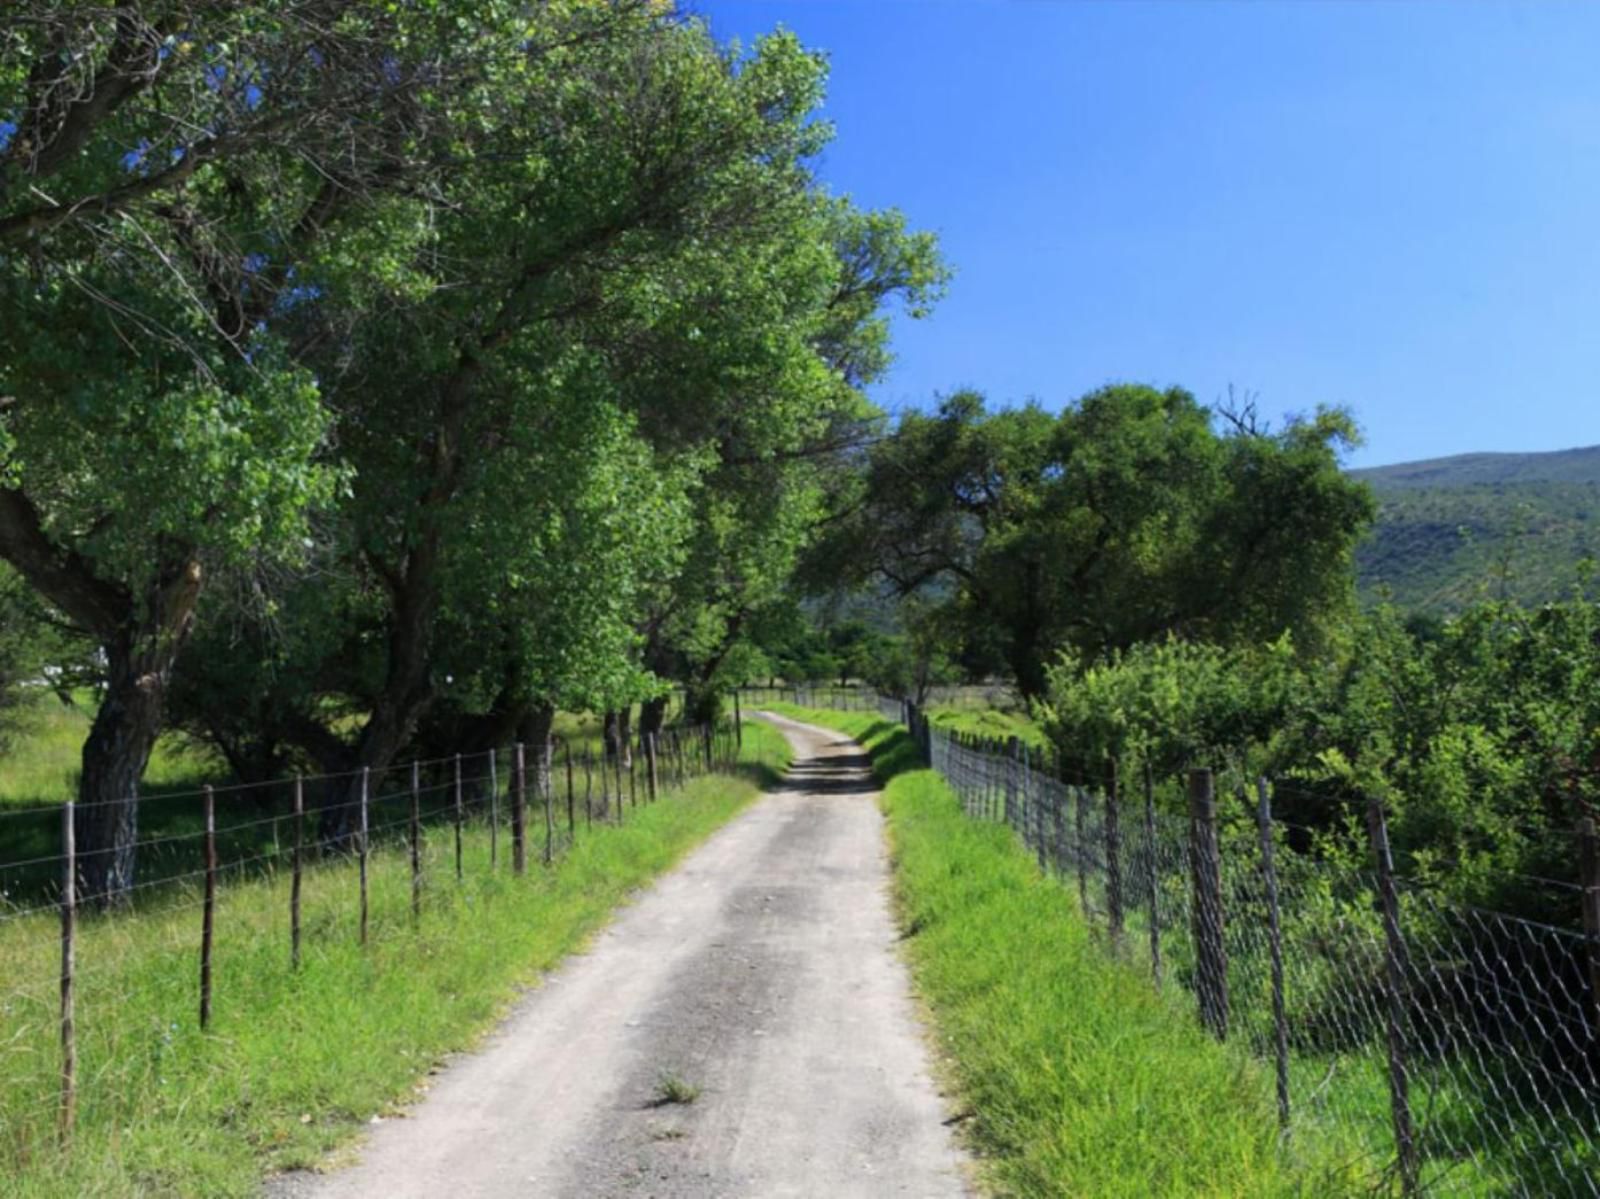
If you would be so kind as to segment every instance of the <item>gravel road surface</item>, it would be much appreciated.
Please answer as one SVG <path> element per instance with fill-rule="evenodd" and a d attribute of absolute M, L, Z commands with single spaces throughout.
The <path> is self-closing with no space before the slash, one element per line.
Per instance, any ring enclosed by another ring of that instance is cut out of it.
<path fill-rule="evenodd" d="M 622 912 L 613 924 L 527 997 L 482 1048 L 449 1064 L 417 1107 L 374 1128 L 353 1167 L 324 1175 L 283 1174 L 268 1185 L 276 1199 L 426 1196 L 499 1197 L 910 1196 L 930 1198 L 967 1195 L 965 1162 L 952 1140 L 900 959 L 888 900 L 888 867 L 876 790 L 860 747 L 834 733 L 772 717 L 797 750 L 787 786 L 758 800 Z M 693 1102 L 669 1102 L 667 1079 Z"/>

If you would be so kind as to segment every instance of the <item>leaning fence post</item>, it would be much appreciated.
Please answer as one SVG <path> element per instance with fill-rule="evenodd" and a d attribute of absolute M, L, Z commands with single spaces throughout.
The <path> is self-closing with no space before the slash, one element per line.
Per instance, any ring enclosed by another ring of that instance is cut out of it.
<path fill-rule="evenodd" d="M 214 792 L 211 785 L 205 785 L 203 792 L 204 818 L 204 867 L 205 871 L 201 946 L 199 1026 L 202 1031 L 206 1030 L 210 1020 L 212 1002 L 212 960 L 217 873 Z"/>
<path fill-rule="evenodd" d="M 1113 755 L 1108 761 L 1104 807 L 1104 849 L 1106 856 L 1106 875 L 1108 924 L 1111 946 L 1116 947 L 1120 945 L 1124 927 L 1124 917 L 1122 883 L 1118 763 Z"/>
<path fill-rule="evenodd" d="M 514 874 L 520 876 L 525 873 L 526 859 L 526 831 L 525 827 L 526 771 L 525 746 L 520 740 L 514 746 L 512 812 L 513 865 Z"/>
<path fill-rule="evenodd" d="M 303 820 L 304 814 L 303 791 L 303 780 L 297 775 L 293 787 L 293 808 L 294 838 L 292 862 L 291 898 L 291 971 L 298 971 L 301 961 L 301 911 L 303 864 Z"/>
<path fill-rule="evenodd" d="M 1208 768 L 1191 769 L 1188 778 L 1190 817 L 1190 860 L 1193 895 L 1192 927 L 1196 953 L 1197 996 L 1202 1023 L 1220 1040 L 1225 1040 L 1228 1032 L 1229 1004 L 1221 877 L 1220 847 L 1217 834 L 1213 774 Z"/>
<path fill-rule="evenodd" d="M 359 838 L 358 842 L 360 907 L 359 916 L 359 941 L 362 946 L 368 944 L 369 921 L 368 839 L 369 827 L 369 791 L 370 767 L 364 766 L 361 771 L 359 805 Z"/>
<path fill-rule="evenodd" d="M 1278 885 L 1275 867 L 1270 794 L 1267 779 L 1257 778 L 1257 820 L 1261 851 L 1261 870 L 1268 913 L 1271 965 L 1272 1000 L 1275 1036 L 1277 1101 L 1280 1127 L 1287 1131 L 1290 1121 L 1288 1025 L 1286 1015 Z"/>
<path fill-rule="evenodd" d="M 1144 788 L 1144 824 L 1147 847 L 1147 880 L 1149 911 L 1149 930 L 1152 973 L 1155 987 L 1159 991 L 1162 981 L 1162 966 L 1160 941 L 1159 862 L 1154 797 L 1153 771 L 1147 758 L 1143 764 Z"/>
<path fill-rule="evenodd" d="M 60 1024 L 61 1065 L 59 1115 L 59 1135 L 63 1145 L 69 1140 L 74 1129 L 76 1109 L 75 964 L 76 894 L 75 802 L 68 800 L 63 807 L 63 866 L 60 909 L 61 915 Z"/>
<path fill-rule="evenodd" d="M 1586 938 L 1591 998 L 1598 1036 L 1600 1033 L 1600 843 L 1593 818 L 1585 817 L 1578 822 L 1577 828 L 1580 874 L 1582 919 Z"/>
<path fill-rule="evenodd" d="M 420 922 L 421 910 L 422 883 L 420 850 L 421 846 L 420 803 L 420 764 L 414 759 L 411 771 L 409 838 L 410 846 L 412 917 L 414 925 Z"/>
<path fill-rule="evenodd" d="M 1367 824 L 1377 870 L 1377 879 L 1386 943 L 1388 1061 L 1392 1117 L 1403 1193 L 1410 1196 L 1416 1192 L 1418 1180 L 1418 1154 L 1409 1101 L 1407 1054 L 1405 1040 L 1405 978 L 1408 972 L 1405 947 L 1401 933 L 1392 859 L 1382 801 L 1372 796 L 1367 805 Z"/>

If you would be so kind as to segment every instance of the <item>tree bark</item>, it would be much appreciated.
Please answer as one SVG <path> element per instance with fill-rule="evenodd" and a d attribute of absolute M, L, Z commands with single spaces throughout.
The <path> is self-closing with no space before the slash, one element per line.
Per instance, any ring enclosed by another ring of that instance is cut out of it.
<path fill-rule="evenodd" d="M 668 704 L 668 697 L 662 696 L 644 701 L 640 706 L 640 720 L 639 731 L 641 736 L 658 735 L 665 726 L 665 717 Z"/>
<path fill-rule="evenodd" d="M 104 645 L 109 670 L 105 693 L 83 747 L 76 830 L 81 866 L 81 898 L 108 908 L 128 901 L 135 879 L 139 784 L 162 726 L 164 702 L 173 667 L 191 627 L 202 578 L 199 563 L 191 559 L 183 562 L 156 583 L 138 626 L 121 630 Z"/>
<path fill-rule="evenodd" d="M 105 693 L 83 747 L 75 830 L 82 867 L 81 898 L 104 907 L 126 901 L 133 885 L 137 831 L 137 789 L 162 724 L 163 707 L 172 669 L 191 628 L 202 579 L 200 563 L 188 547 L 169 543 L 161 554 L 161 565 L 142 600 L 122 584 L 100 577 L 92 560 L 52 539 L 34 502 L 20 489 L 0 488 L 0 557 L 4 557 L 40 594 L 99 640 L 107 658 L 108 675 Z"/>

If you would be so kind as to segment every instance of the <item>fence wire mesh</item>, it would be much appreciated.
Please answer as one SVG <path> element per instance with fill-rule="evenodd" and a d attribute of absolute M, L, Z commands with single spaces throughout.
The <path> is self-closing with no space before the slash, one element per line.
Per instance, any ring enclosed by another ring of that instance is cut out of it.
<path fill-rule="evenodd" d="M 1402 1194 L 1600 1196 L 1600 950 L 1582 930 L 1452 903 L 1428 887 L 1367 867 L 1336 864 L 1309 851 L 1301 831 L 1271 816 L 1271 789 L 1264 780 L 1201 798 L 1181 779 L 1074 780 L 1054 757 L 1028 745 L 973 737 L 932 726 L 908 703 L 879 696 L 875 707 L 885 719 L 907 724 L 970 818 L 1008 824 L 1048 873 L 1076 893 L 1084 917 L 1102 937 L 1109 953 L 1180 996 L 1212 1034 L 1243 1047 L 1267 1065 L 1284 1138 L 1314 1136 L 1337 1148 L 1368 1192 Z"/>

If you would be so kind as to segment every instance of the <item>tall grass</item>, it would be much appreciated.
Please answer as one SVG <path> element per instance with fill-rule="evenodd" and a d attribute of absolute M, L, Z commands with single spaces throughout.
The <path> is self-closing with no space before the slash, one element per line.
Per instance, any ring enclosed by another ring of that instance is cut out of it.
<path fill-rule="evenodd" d="M 1350 1193 L 1372 1180 L 1356 1180 L 1341 1164 L 1358 1156 L 1343 1145 L 1302 1136 L 1285 1145 L 1278 1135 L 1270 1078 L 1243 1053 L 1209 1039 L 1177 997 L 1156 994 L 1145 974 L 1111 959 L 1080 917 L 1073 892 L 1043 877 L 1031 857 L 1004 826 L 970 821 L 938 774 L 920 767 L 908 735 L 874 715 L 788 711 L 863 740 L 886 787 L 883 798 L 893 845 L 896 889 L 908 956 L 966 1120 L 962 1123 L 988 1185 L 997 1193 L 1016 1196 L 1327 1195 Z"/>
<path fill-rule="evenodd" d="M 655 803 L 627 810 L 621 827 L 594 825 L 548 870 L 532 860 L 525 878 L 513 878 L 503 843 L 498 871 L 490 869 L 487 830 L 473 826 L 465 839 L 464 882 L 455 879 L 453 837 L 431 830 L 424 856 L 426 887 L 421 925 L 411 924 L 409 859 L 398 847 L 375 854 L 372 866 L 372 940 L 364 950 L 356 941 L 356 870 L 341 860 L 308 871 L 304 890 L 305 963 L 298 974 L 288 970 L 288 877 L 278 871 L 223 886 L 216 918 L 216 995 L 211 1029 L 200 1033 L 197 1015 L 199 905 L 194 887 L 173 887 L 136 915 L 86 920 L 81 933 L 78 1013 L 81 1096 L 77 1131 L 70 1148 L 59 1147 L 53 1129 L 57 1074 L 54 924 L 42 917 L 0 923 L 0 1173 L 7 1197 L 254 1194 L 264 1171 L 313 1164 L 368 1122 L 425 1092 L 427 1071 L 443 1054 L 470 1046 L 518 994 L 590 937 L 628 896 L 745 806 L 788 762 L 787 744 L 770 728 L 748 726 L 742 775 L 705 777 Z"/>

